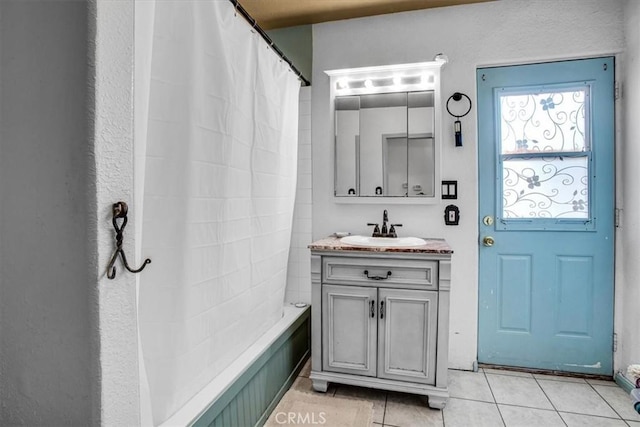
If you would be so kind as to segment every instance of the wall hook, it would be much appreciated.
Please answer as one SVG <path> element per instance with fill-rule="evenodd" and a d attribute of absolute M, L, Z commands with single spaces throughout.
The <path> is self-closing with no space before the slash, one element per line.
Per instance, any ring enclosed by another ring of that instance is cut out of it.
<path fill-rule="evenodd" d="M 137 269 L 133 269 L 129 266 L 124 252 L 122 247 L 123 243 L 123 235 L 124 229 L 128 221 L 127 215 L 128 211 L 128 205 L 124 202 L 121 201 L 114 204 L 112 208 L 113 216 L 112 221 L 116 234 L 116 249 L 111 258 L 107 267 L 107 277 L 110 279 L 114 279 L 116 275 L 116 269 L 115 265 L 118 255 L 121 255 L 122 261 L 124 266 L 129 272 L 136 273 L 140 272 L 145 268 L 147 264 L 151 263 L 150 259 L 145 259 L 141 267 Z M 118 219 L 122 219 L 122 225 L 118 226 Z"/>

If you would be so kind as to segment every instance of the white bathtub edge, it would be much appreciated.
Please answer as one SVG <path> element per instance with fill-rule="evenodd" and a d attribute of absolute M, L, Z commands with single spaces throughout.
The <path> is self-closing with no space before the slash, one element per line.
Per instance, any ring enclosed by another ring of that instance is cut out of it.
<path fill-rule="evenodd" d="M 228 367 L 168 419 L 159 426 L 162 427 L 188 426 L 194 422 L 247 370 L 263 353 L 267 349 L 299 318 L 307 307 L 300 308 L 284 305 L 283 310 L 283 317 L 243 353 Z"/>

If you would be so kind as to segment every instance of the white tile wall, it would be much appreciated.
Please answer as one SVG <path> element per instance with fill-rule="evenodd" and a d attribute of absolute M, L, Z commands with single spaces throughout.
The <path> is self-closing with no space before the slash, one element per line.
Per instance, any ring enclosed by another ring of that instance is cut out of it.
<path fill-rule="evenodd" d="M 287 281 L 285 299 L 285 304 L 301 302 L 310 303 L 311 286 L 310 281 L 310 256 L 308 246 L 312 240 L 312 195 L 311 174 L 312 170 L 311 153 L 311 87 L 304 87 L 300 89 L 299 106 L 298 163 L 297 189 L 288 265 Z"/>

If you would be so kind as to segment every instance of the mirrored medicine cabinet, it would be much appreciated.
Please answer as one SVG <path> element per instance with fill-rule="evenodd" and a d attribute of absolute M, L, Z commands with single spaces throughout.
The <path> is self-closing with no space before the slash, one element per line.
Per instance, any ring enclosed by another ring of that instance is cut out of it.
<path fill-rule="evenodd" d="M 435 203 L 440 195 L 439 181 L 440 177 L 440 92 L 439 88 L 441 61 L 434 61 L 425 63 L 329 71 L 334 135 L 334 195 L 337 203 Z"/>

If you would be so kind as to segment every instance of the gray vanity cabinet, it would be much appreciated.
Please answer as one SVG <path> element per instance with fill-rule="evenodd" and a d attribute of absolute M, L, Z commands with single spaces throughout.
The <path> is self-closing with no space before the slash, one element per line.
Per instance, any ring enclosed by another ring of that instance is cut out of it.
<path fill-rule="evenodd" d="M 327 371 L 434 384 L 435 380 L 435 345 L 437 318 L 437 292 L 430 291 L 331 285 L 324 285 L 322 291 L 323 367 Z"/>
<path fill-rule="evenodd" d="M 324 392 L 331 382 L 420 394 L 429 396 L 429 407 L 443 408 L 448 398 L 447 378 L 448 360 L 450 258 L 452 253 L 406 251 L 327 250 L 324 246 L 316 250 L 312 243 L 312 371 L 310 376 L 316 391 Z"/>

